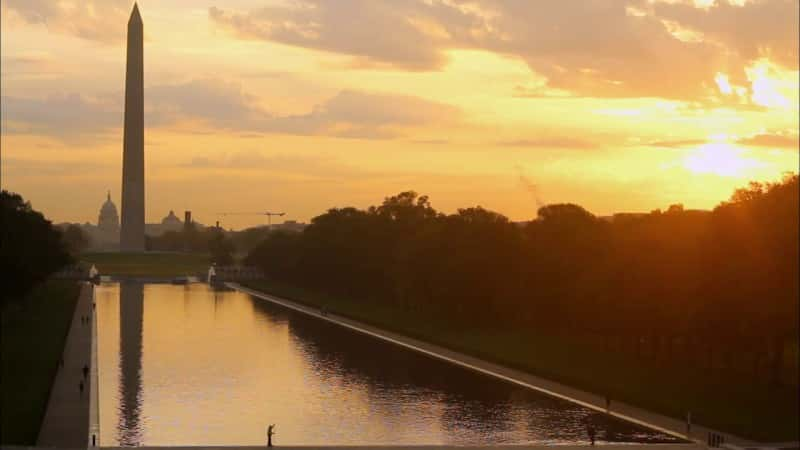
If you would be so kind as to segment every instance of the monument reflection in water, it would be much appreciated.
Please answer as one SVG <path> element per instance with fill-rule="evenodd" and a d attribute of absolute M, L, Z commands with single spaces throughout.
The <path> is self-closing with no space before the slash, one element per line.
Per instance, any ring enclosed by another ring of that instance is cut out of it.
<path fill-rule="evenodd" d="M 99 331 L 101 446 L 173 445 L 264 445 L 267 424 L 277 423 L 276 445 L 353 445 L 586 443 L 586 419 L 595 421 L 601 440 L 625 442 L 672 441 L 666 437 L 628 424 L 615 421 L 572 404 L 541 395 L 321 321 L 286 310 L 238 292 L 214 292 L 206 284 L 178 285 L 127 283 L 102 285 L 97 288 Z"/>
<path fill-rule="evenodd" d="M 139 420 L 140 421 L 142 349 L 144 287 L 141 282 L 123 281 L 119 287 L 120 339 L 120 381 L 121 413 L 119 417 L 119 445 L 124 446 L 135 446 L 141 441 Z"/>

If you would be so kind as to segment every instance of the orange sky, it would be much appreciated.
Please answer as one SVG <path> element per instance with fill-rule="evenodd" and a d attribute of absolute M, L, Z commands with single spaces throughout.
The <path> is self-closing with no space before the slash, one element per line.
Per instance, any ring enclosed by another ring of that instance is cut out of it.
<path fill-rule="evenodd" d="M 305 221 L 333 206 L 367 206 L 408 188 L 429 195 L 435 208 L 448 212 L 478 204 L 520 221 L 533 217 L 538 203 L 575 202 L 602 216 L 616 211 L 646 211 L 680 201 L 690 208 L 710 208 L 750 179 L 773 180 L 798 167 L 798 1 L 678 1 L 642 0 L 551 2 L 484 0 L 294 0 L 142 0 L 140 7 L 145 26 L 146 220 L 158 221 L 170 210 L 191 209 L 199 222 L 214 223 L 219 212 L 285 210 L 289 219 Z M 126 0 L 3 0 L 2 5 L 2 187 L 20 193 L 54 221 L 95 221 L 107 189 L 119 207 L 126 21 L 133 2 Z M 222 217 L 223 226 L 236 228 L 265 223 L 259 216 Z"/>

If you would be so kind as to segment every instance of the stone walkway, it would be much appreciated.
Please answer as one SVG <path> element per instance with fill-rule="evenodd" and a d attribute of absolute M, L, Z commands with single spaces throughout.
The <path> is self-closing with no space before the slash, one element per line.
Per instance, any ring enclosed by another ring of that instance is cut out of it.
<path fill-rule="evenodd" d="M 531 389 L 599 411 L 606 411 L 605 397 L 548 380 L 520 371 L 512 369 L 442 347 L 381 329 L 350 319 L 333 314 L 321 315 L 319 309 L 302 305 L 288 300 L 256 291 L 242 286 L 236 283 L 224 283 L 229 287 L 249 294 L 253 296 L 351 329 L 452 363 L 473 370 Z M 726 446 L 734 448 L 761 447 L 774 447 L 768 444 L 760 444 L 729 434 L 694 424 L 687 430 L 686 422 L 616 401 L 612 401 L 609 413 L 618 418 L 677 437 L 690 440 L 700 444 L 706 444 L 710 432 L 723 436 Z"/>
<path fill-rule="evenodd" d="M 89 283 L 83 283 L 66 341 L 63 356 L 63 365 L 59 368 L 53 383 L 46 411 L 37 440 L 37 447 L 69 447 L 74 448 L 87 446 L 88 438 L 90 394 L 89 378 L 84 378 L 82 368 L 91 364 L 92 322 L 82 323 L 81 316 L 92 318 L 93 286 Z M 83 383 L 82 393 L 79 387 Z"/>

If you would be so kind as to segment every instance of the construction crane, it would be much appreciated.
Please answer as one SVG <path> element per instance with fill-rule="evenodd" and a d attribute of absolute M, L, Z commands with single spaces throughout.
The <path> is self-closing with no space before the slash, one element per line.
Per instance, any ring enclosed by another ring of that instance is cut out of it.
<path fill-rule="evenodd" d="M 241 215 L 262 215 L 267 216 L 268 220 L 268 225 L 271 229 L 271 219 L 273 216 L 280 217 L 284 216 L 287 213 L 283 212 L 271 212 L 267 211 L 265 212 L 237 212 L 217 213 L 218 216 Z"/>

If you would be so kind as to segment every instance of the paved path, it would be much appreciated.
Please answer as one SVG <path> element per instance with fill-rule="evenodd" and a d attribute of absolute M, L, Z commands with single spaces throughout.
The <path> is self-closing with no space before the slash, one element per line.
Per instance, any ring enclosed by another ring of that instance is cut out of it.
<path fill-rule="evenodd" d="M 100 435 L 99 418 L 99 375 L 98 352 L 98 324 L 95 306 L 96 301 L 94 287 L 92 287 L 92 296 L 91 333 L 91 356 L 89 380 L 89 426 L 87 439 L 90 447 L 100 445 L 99 439 Z"/>
<path fill-rule="evenodd" d="M 91 364 L 90 355 L 92 336 L 92 325 L 81 321 L 81 316 L 92 317 L 93 286 L 89 283 L 83 283 L 66 341 L 63 356 L 63 366 L 59 368 L 53 383 L 45 415 L 38 435 L 37 447 L 86 447 L 89 418 L 90 391 L 88 379 L 84 379 L 82 371 L 83 367 Z M 83 393 L 78 387 L 82 381 L 84 386 Z"/>
<path fill-rule="evenodd" d="M 236 283 L 224 283 L 229 287 L 286 307 L 410 349 L 531 389 L 599 411 L 606 411 L 605 397 L 600 396 L 545 379 L 520 371 L 512 369 L 442 347 L 381 329 L 347 318 L 329 313 L 324 316 L 320 314 L 319 309 L 303 305 L 278 297 L 262 293 L 242 286 Z M 738 447 L 768 447 L 739 437 L 693 424 L 688 435 L 686 422 L 612 400 L 609 413 L 614 416 L 667 434 L 705 444 L 709 433 L 713 433 L 724 436 L 726 444 Z"/>

